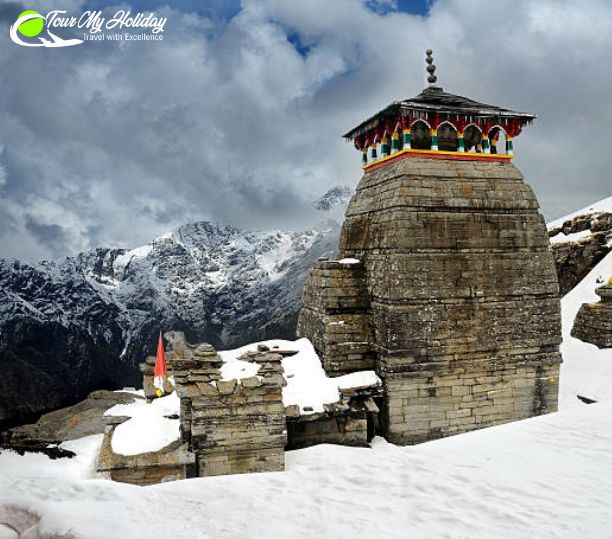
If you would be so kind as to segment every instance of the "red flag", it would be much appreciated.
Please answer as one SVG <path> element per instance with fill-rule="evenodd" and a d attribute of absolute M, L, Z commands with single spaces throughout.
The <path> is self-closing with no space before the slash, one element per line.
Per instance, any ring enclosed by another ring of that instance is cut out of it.
<path fill-rule="evenodd" d="M 164 383 L 166 375 L 166 370 L 165 353 L 163 344 L 162 335 L 161 331 L 160 331 L 156 361 L 154 371 L 154 386 L 158 388 L 162 393 L 164 390 Z"/>

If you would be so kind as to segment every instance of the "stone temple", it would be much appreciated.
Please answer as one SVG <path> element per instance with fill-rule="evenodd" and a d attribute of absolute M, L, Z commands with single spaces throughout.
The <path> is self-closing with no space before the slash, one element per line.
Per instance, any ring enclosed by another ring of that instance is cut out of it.
<path fill-rule="evenodd" d="M 373 368 L 384 382 L 377 430 L 393 443 L 411 444 L 555 411 L 558 397 L 561 330 L 558 280 L 544 222 L 536 197 L 513 162 L 513 140 L 536 116 L 481 103 L 445 92 L 437 83 L 431 51 L 427 51 L 428 88 L 414 98 L 391 104 L 344 135 L 362 152 L 363 176 L 348 207 L 339 242 L 339 260 L 318 260 L 307 279 L 297 335 L 311 339 L 328 373 L 333 376 Z"/>

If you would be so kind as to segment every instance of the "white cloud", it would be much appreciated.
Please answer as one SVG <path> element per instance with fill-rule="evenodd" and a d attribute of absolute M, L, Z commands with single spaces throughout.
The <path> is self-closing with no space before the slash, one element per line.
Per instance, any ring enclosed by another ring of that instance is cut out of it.
<path fill-rule="evenodd" d="M 335 183 L 356 184 L 360 177 L 359 155 L 340 139 L 342 133 L 392 101 L 416 95 L 425 85 L 424 49 L 433 47 L 440 83 L 446 90 L 504 106 L 536 112 L 540 118 L 516 140 L 517 161 L 551 218 L 609 194 L 607 132 L 612 116 L 608 93 L 612 79 L 612 4 L 602 0 L 589 2 L 547 0 L 505 3 L 480 0 L 437 0 L 427 18 L 393 12 L 381 17 L 358 0 L 311 0 L 300 2 L 281 0 L 244 0 L 241 12 L 225 26 L 216 21 L 163 8 L 169 19 L 164 43 L 88 44 L 52 55 L 28 54 L 17 47 L 0 47 L 0 68 L 12 81 L 0 87 L 0 143 L 7 147 L 3 160 L 12 174 L 0 183 L 0 221 L 7 221 L 12 206 L 12 232 L 0 233 L 0 254 L 23 256 L 25 244 L 32 258 L 57 255 L 105 244 L 133 246 L 188 220 L 215 219 L 243 226 L 302 226 L 314 218 L 309 202 Z M 52 245 L 42 240 L 51 234 L 57 240 Z"/>

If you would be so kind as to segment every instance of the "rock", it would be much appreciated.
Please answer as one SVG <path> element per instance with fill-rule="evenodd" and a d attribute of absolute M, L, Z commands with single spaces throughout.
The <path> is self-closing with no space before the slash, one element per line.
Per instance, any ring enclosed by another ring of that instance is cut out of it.
<path fill-rule="evenodd" d="M 266 352 L 270 351 L 270 348 L 264 344 L 258 344 L 257 347 L 257 351 L 260 352 Z"/>
<path fill-rule="evenodd" d="M 278 385 L 282 387 L 286 386 L 287 382 L 282 374 L 273 374 L 268 376 L 264 376 L 261 383 L 264 385 Z"/>
<path fill-rule="evenodd" d="M 158 451 L 129 456 L 120 455 L 113 452 L 111 443 L 114 430 L 114 426 L 105 432 L 101 450 L 97 460 L 97 472 L 115 481 L 139 485 L 148 485 L 175 480 L 190 478 L 196 476 L 195 455 L 189 451 L 187 444 L 177 441 Z"/>
<path fill-rule="evenodd" d="M 549 236 L 559 238 L 559 234 L 567 235 L 589 230 L 593 233 L 589 236 L 572 241 L 564 241 L 553 243 L 552 248 L 559 281 L 560 291 L 563 296 L 574 288 L 612 249 L 612 213 L 604 212 L 597 212 L 592 214 L 580 215 L 564 222 L 562 226 L 549 230 Z"/>
<path fill-rule="evenodd" d="M 296 418 L 300 416 L 300 410 L 298 405 L 289 405 L 285 407 L 285 412 L 287 417 L 294 418 Z"/>
<path fill-rule="evenodd" d="M 242 386 L 249 388 L 258 387 L 262 385 L 262 384 L 261 380 L 256 376 L 252 376 L 254 377 L 249 377 L 241 379 L 240 382 Z"/>
<path fill-rule="evenodd" d="M 89 395 L 87 399 L 75 405 L 48 413 L 42 416 L 36 423 L 13 428 L 7 431 L 5 438 L 8 443 L 29 444 L 45 444 L 58 443 L 104 432 L 106 424 L 104 417 L 104 412 L 116 404 L 128 404 L 134 402 L 136 397 L 130 393 L 103 391 L 95 391 Z"/>
<path fill-rule="evenodd" d="M 222 381 L 220 379 L 217 383 L 217 387 L 221 395 L 228 395 L 233 393 L 235 389 L 237 384 L 236 380 Z"/>
<path fill-rule="evenodd" d="M 266 384 L 262 384 L 257 377 L 243 378 L 239 384 L 234 380 L 216 382 L 219 391 L 217 395 L 209 394 L 194 397 L 187 388 L 194 384 L 194 363 L 199 361 L 198 356 L 192 353 L 194 346 L 186 342 L 183 334 L 174 334 L 170 340 L 173 352 L 178 356 L 174 364 L 176 376 L 176 389 L 180 400 L 180 421 L 181 439 L 188 442 L 190 451 L 197 454 L 196 463 L 197 476 L 204 476 L 284 470 L 284 450 L 287 440 L 285 408 L 282 402 L 282 388 L 277 378 L 282 378 L 282 365 L 277 355 L 264 352 L 247 356 L 259 364 L 262 371 L 271 373 Z M 197 380 L 197 384 L 202 388 L 206 385 Z"/>
<path fill-rule="evenodd" d="M 208 382 L 209 383 L 205 382 L 201 383 L 196 384 L 202 396 L 206 397 L 217 398 L 221 392 L 214 386 Z"/>

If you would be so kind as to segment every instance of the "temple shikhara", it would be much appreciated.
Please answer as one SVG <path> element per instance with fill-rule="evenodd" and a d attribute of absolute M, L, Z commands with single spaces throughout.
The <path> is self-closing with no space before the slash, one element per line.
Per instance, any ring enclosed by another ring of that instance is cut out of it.
<path fill-rule="evenodd" d="M 561 331 L 558 281 L 543 218 L 537 200 L 513 162 L 513 140 L 536 116 L 479 102 L 446 92 L 438 85 L 430 49 L 426 57 L 429 86 L 417 96 L 388 106 L 344 135 L 362 152 L 364 174 L 347 209 L 340 239 L 338 260 L 318 260 L 307 281 L 297 334 L 311 340 L 329 374 L 338 375 L 373 368 L 383 381 L 384 395 L 379 402 L 378 431 L 392 443 L 411 444 L 557 410 Z"/>

